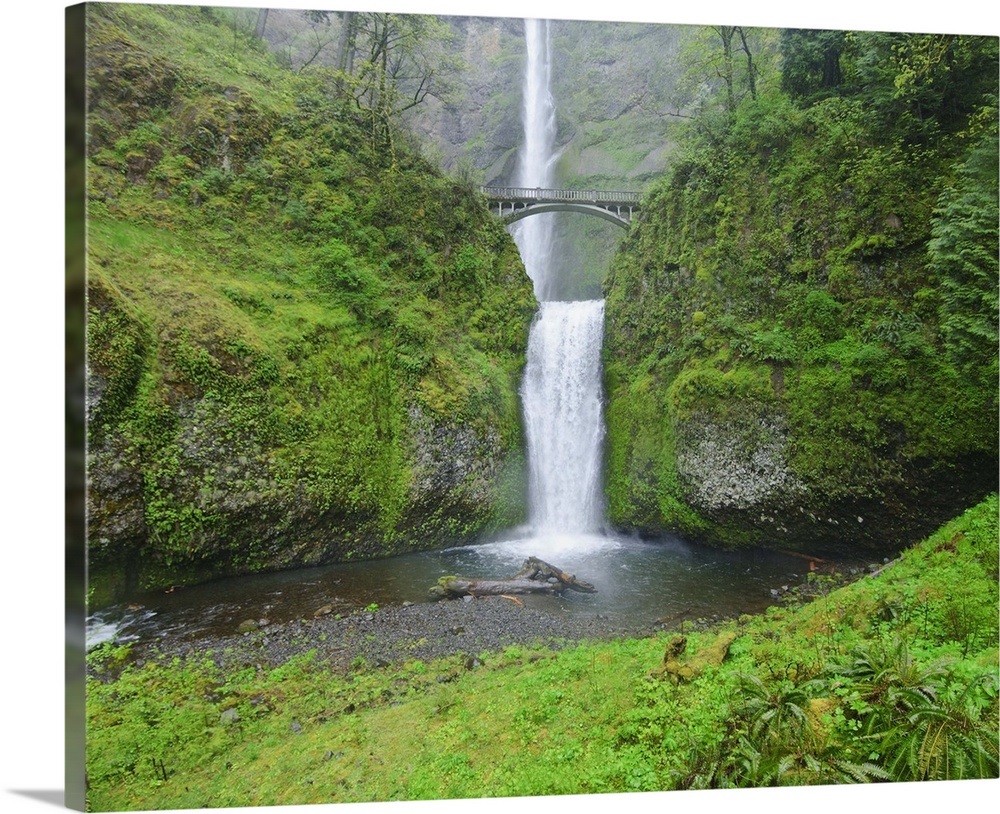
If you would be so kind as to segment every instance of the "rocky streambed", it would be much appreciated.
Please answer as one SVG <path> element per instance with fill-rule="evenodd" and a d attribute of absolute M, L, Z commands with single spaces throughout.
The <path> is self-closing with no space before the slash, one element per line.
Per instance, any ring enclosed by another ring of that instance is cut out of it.
<path fill-rule="evenodd" d="M 309 651 L 315 651 L 317 658 L 339 668 L 363 664 L 376 667 L 415 659 L 429 660 L 456 655 L 466 655 L 469 667 L 486 654 L 514 645 L 546 647 L 556 649 L 584 641 L 650 635 L 663 627 L 648 623 L 633 624 L 601 614 L 569 614 L 535 608 L 506 597 L 496 596 L 382 607 L 357 610 L 344 615 L 332 614 L 275 624 L 264 620 L 247 620 L 233 634 L 205 636 L 194 639 L 136 643 L 132 651 L 140 659 L 159 653 L 168 656 L 207 656 L 226 666 L 258 665 L 272 666 Z"/>

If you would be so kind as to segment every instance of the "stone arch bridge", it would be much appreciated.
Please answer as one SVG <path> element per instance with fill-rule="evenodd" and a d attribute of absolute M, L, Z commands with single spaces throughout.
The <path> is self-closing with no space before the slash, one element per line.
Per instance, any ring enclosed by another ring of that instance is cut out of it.
<path fill-rule="evenodd" d="M 593 215 L 611 222 L 625 229 L 629 228 L 633 214 L 638 211 L 640 204 L 640 193 L 630 192 L 612 192 L 589 190 L 506 187 L 481 187 L 480 191 L 486 197 L 498 216 L 509 224 L 532 215 L 547 212 L 569 211 Z"/>

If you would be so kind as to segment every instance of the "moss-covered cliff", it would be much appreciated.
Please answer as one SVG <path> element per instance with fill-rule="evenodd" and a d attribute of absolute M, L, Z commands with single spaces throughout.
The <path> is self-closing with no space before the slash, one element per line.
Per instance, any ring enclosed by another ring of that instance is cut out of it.
<path fill-rule="evenodd" d="M 997 43 L 995 38 L 788 32 L 781 38 L 784 72 L 767 77 L 732 74 L 734 88 L 745 97 L 702 109 L 671 172 L 652 189 L 607 282 L 608 506 L 614 524 L 654 531 L 669 529 L 727 545 L 751 543 L 815 550 L 887 549 L 913 541 L 997 486 Z M 822 73 L 823 58 L 832 54 L 839 71 Z"/>
<path fill-rule="evenodd" d="M 523 465 L 516 386 L 535 300 L 513 243 L 470 188 L 448 179 L 420 158 L 400 131 L 373 127 L 374 118 L 338 94 L 338 76 L 324 69 L 299 75 L 281 68 L 261 43 L 227 24 L 224 9 L 93 4 L 88 7 L 89 201 L 88 248 L 89 551 L 93 597 L 100 601 L 128 584 L 148 586 L 435 546 L 520 520 Z"/>

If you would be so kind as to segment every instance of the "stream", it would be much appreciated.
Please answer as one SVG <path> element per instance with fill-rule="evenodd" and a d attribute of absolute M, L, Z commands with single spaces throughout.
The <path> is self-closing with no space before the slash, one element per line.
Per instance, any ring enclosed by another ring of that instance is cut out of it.
<path fill-rule="evenodd" d="M 593 614 L 638 625 L 676 620 L 731 616 L 762 611 L 787 589 L 806 580 L 810 562 L 798 556 L 764 550 L 724 551 L 669 538 L 648 541 L 597 534 L 541 537 L 528 533 L 521 537 L 363 562 L 345 563 L 220 580 L 184 588 L 136 594 L 126 602 L 102 609 L 88 617 L 87 647 L 108 641 L 149 643 L 168 638 L 179 641 L 234 634 L 243 620 L 267 619 L 271 624 L 309 618 L 327 605 L 332 613 L 346 614 L 374 606 L 432 602 L 428 592 L 442 575 L 500 578 L 512 576 L 526 557 L 536 555 L 596 586 L 597 594 L 567 592 L 561 596 L 530 595 L 519 598 L 527 606 L 559 614 Z"/>

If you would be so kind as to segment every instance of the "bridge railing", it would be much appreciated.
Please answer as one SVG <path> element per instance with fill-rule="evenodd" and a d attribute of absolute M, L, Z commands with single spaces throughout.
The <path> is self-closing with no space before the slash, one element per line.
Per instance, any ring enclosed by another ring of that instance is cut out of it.
<path fill-rule="evenodd" d="M 642 194 L 634 192 L 616 192 L 589 190 L 534 188 L 512 187 L 481 187 L 480 192 L 493 200 L 504 201 L 571 202 L 578 201 L 599 204 L 639 205 Z"/>

